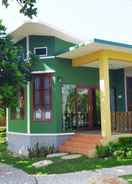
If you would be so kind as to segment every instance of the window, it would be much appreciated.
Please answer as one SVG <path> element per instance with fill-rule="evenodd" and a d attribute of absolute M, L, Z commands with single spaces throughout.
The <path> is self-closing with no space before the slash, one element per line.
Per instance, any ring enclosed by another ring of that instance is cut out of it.
<path fill-rule="evenodd" d="M 48 51 L 47 47 L 36 47 L 38 48 L 34 48 L 34 54 L 37 54 L 35 55 L 40 56 L 40 58 L 46 57 L 48 55 Z"/>
<path fill-rule="evenodd" d="M 18 92 L 17 97 L 18 95 L 18 103 L 17 101 L 18 105 L 16 108 L 12 108 L 11 111 L 11 118 L 14 119 L 19 120 L 20 119 L 24 119 L 24 89 L 22 89 Z"/>
<path fill-rule="evenodd" d="M 33 75 L 33 119 L 36 120 L 43 121 L 47 120 L 51 120 L 51 74 L 38 74 Z"/>

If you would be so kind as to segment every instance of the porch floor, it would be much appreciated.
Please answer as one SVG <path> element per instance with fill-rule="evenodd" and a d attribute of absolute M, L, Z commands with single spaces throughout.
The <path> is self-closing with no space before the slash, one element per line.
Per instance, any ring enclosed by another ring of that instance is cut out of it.
<path fill-rule="evenodd" d="M 77 133 L 81 134 L 94 135 L 101 135 L 101 130 L 83 130 L 81 131 L 77 131 Z"/>

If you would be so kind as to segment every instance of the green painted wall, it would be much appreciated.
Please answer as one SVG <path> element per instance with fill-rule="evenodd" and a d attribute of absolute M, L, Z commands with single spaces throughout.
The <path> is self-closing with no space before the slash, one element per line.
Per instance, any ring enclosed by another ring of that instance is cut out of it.
<path fill-rule="evenodd" d="M 18 120 L 15 120 L 11 119 L 11 111 L 9 108 L 9 119 L 8 130 L 10 131 L 19 132 L 26 133 L 27 131 L 27 106 L 26 102 L 27 102 L 26 92 L 26 88 L 25 86 L 24 97 L 25 97 L 24 110 L 25 116 L 23 120 L 22 119 Z"/>
<path fill-rule="evenodd" d="M 60 53 L 65 52 L 66 49 L 66 52 L 68 48 L 75 45 L 75 44 L 68 42 L 65 41 L 55 37 L 54 40 L 54 45 L 55 55 L 59 54 Z"/>
<path fill-rule="evenodd" d="M 81 67 L 77 68 L 73 67 L 72 68 L 71 61 L 63 59 L 54 59 L 50 60 L 44 60 L 38 65 L 33 69 L 36 70 L 43 70 L 45 64 L 49 66 L 51 69 L 55 70 L 52 81 L 52 113 L 53 111 L 52 117 L 52 121 L 50 122 L 42 122 L 36 121 L 38 122 L 32 121 L 31 126 L 31 132 L 34 133 L 44 133 L 42 132 L 49 133 L 53 133 L 61 132 L 62 122 L 62 117 L 61 98 L 61 88 L 62 83 L 74 84 L 80 85 L 79 84 L 83 85 L 92 86 L 98 85 L 98 73 L 97 69 L 93 69 Z M 31 115 L 31 120 L 32 118 L 32 113 Z"/>
<path fill-rule="evenodd" d="M 23 50 L 24 56 L 26 59 L 26 38 L 23 38 L 23 39 L 17 42 L 16 45 L 22 48 Z"/>
<path fill-rule="evenodd" d="M 124 70 L 122 69 L 118 69 L 120 70 L 111 70 L 110 73 L 110 86 L 111 88 L 115 88 L 116 90 L 116 99 L 117 107 L 117 111 L 121 111 L 121 112 L 125 111 L 125 92 L 124 88 L 125 90 L 124 83 Z"/>
<path fill-rule="evenodd" d="M 54 37 L 44 36 L 35 36 L 31 35 L 33 36 L 29 36 L 29 40 L 30 44 L 29 42 L 30 47 L 30 51 L 34 52 L 34 48 L 37 47 L 47 47 L 48 49 L 48 56 L 53 56 L 55 51 L 54 50 Z"/>
<path fill-rule="evenodd" d="M 36 71 L 39 70 L 44 70 L 46 65 L 47 66 L 56 72 L 53 74 L 52 83 L 52 117 L 52 121 L 50 122 L 45 122 L 33 121 L 32 116 L 32 84 L 31 87 L 31 107 L 31 112 L 30 116 L 31 120 L 31 133 L 56 133 L 61 132 L 62 122 L 62 116 L 61 99 L 62 101 L 61 94 L 61 86 L 63 83 L 80 85 L 95 86 L 99 86 L 99 74 L 98 69 L 81 67 L 72 67 L 71 61 L 66 59 L 61 59 L 58 58 L 54 59 L 46 59 L 40 60 L 40 62 L 32 69 Z M 35 47 L 40 47 L 47 46 L 48 48 L 48 56 L 52 56 L 55 55 L 63 50 L 67 49 L 67 47 L 74 45 L 72 44 L 64 41 L 57 38 L 44 36 L 30 36 L 30 49 L 32 52 Z M 110 71 L 110 87 L 112 87 L 116 88 L 117 94 L 117 96 L 121 95 L 123 97 L 121 98 L 117 98 L 117 105 L 118 111 L 124 111 L 125 109 L 124 86 L 124 71 L 122 70 L 114 70 Z M 15 121 L 10 119 L 10 111 L 9 114 L 9 131 L 22 132 L 26 132 L 27 130 L 27 118 L 26 111 L 27 113 L 26 104 L 25 102 L 25 119 L 23 120 L 19 120 Z M 26 40 L 24 39 L 18 42 L 18 44 L 23 46 L 24 48 L 24 53 L 26 50 Z M 25 97 L 26 99 L 26 94 Z"/>

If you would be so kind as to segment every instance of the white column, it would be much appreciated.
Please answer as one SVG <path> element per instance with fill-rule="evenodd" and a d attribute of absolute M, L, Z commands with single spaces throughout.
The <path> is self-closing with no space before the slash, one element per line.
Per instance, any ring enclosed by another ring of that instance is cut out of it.
<path fill-rule="evenodd" d="M 30 82 L 28 82 L 27 85 L 27 133 L 30 134 Z"/>
<path fill-rule="evenodd" d="M 27 133 L 30 134 L 30 83 L 28 80 L 27 85 L 27 95 L 26 93 L 27 97 Z M 29 48 L 29 36 L 27 36 L 26 39 L 26 51 L 27 61 L 29 58 L 29 51 L 30 53 Z"/>
<path fill-rule="evenodd" d="M 8 129 L 9 123 L 9 110 L 10 109 L 6 108 L 6 131 L 8 134 L 9 127 Z"/>

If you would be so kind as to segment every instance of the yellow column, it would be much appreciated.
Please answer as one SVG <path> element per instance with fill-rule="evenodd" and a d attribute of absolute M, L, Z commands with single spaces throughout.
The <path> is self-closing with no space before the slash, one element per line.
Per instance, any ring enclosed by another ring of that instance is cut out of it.
<path fill-rule="evenodd" d="M 100 83 L 100 97 L 101 113 L 101 132 L 102 136 L 107 137 L 107 138 L 111 136 L 111 123 L 110 106 L 110 96 L 109 79 L 109 66 L 108 59 L 105 55 L 101 55 L 99 61 L 99 67 Z"/>

